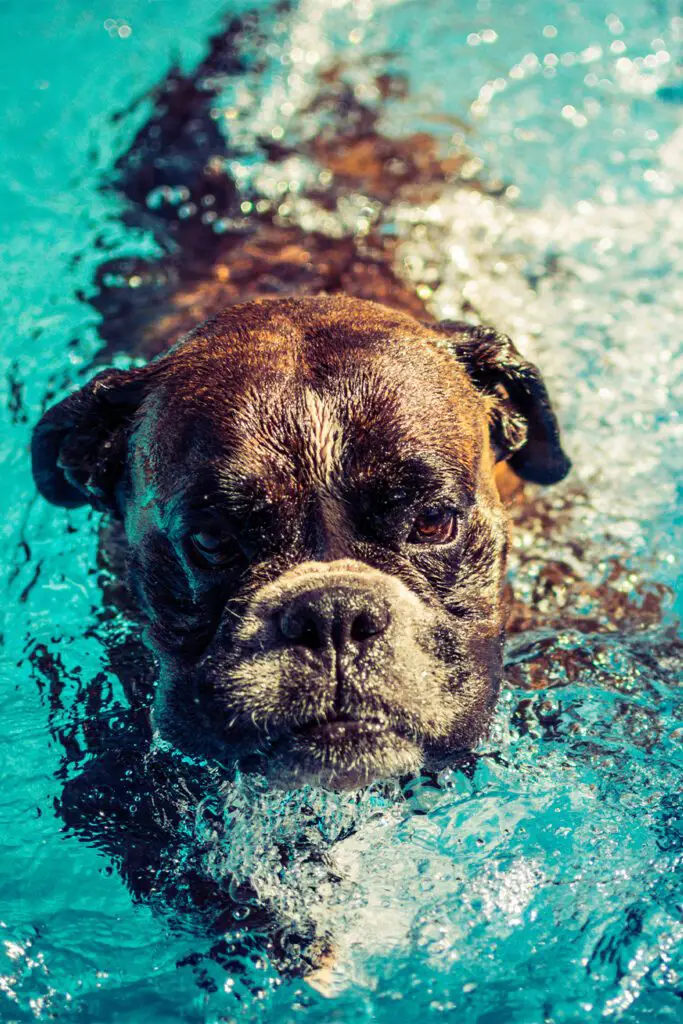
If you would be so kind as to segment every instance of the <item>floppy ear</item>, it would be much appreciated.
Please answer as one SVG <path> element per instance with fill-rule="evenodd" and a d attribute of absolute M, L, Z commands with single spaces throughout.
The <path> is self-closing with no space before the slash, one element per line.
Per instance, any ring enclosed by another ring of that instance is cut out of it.
<path fill-rule="evenodd" d="M 150 366 L 125 371 L 110 369 L 98 374 L 86 385 L 48 410 L 36 426 L 32 438 L 32 466 L 35 483 L 41 495 L 54 504 L 74 509 L 88 503 L 101 510 L 117 512 L 115 488 L 124 470 L 128 427 L 145 394 L 150 381 Z"/>
<path fill-rule="evenodd" d="M 541 484 L 552 484 L 564 479 L 572 466 L 561 446 L 559 427 L 543 379 L 537 367 L 523 358 L 509 337 L 487 327 L 475 326 L 463 322 L 443 321 L 433 328 L 447 335 L 446 346 L 465 368 L 476 387 L 494 400 L 491 412 L 491 439 L 497 461 L 507 460 L 516 474 L 524 480 Z"/>

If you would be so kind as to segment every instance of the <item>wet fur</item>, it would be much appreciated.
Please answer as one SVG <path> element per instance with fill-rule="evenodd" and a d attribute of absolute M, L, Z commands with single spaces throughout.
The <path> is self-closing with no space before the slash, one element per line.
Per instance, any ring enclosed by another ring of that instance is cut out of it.
<path fill-rule="evenodd" d="M 216 758 L 228 768 L 255 764 L 272 778 L 360 786 L 376 777 L 438 767 L 456 752 L 470 749 L 485 731 L 500 685 L 506 607 L 503 597 L 508 523 L 494 483 L 495 461 L 511 457 L 534 478 L 557 479 L 568 467 L 540 377 L 502 336 L 457 324 L 435 328 L 367 301 L 340 296 L 259 301 L 230 308 L 196 329 L 165 357 L 135 371 L 108 371 L 46 414 L 33 437 L 34 475 L 44 495 L 67 506 L 89 501 L 122 519 L 128 546 L 128 580 L 146 621 L 146 638 L 160 665 L 154 719 L 163 736 L 194 756 Z M 342 602 L 386 606 L 390 626 L 379 639 L 321 652 L 284 642 L 272 623 L 297 598 L 295 572 L 306 572 L 311 594 L 335 582 Z M 447 545 L 418 545 L 408 539 L 413 520 L 430 507 L 452 508 L 457 519 L 457 537 Z M 198 564 L 187 542 L 194 532 L 217 527 L 227 535 L 228 556 L 219 569 Z M 382 725 L 318 749 L 319 740 L 300 731 L 337 720 Z"/>
<path fill-rule="evenodd" d="M 221 214 L 238 215 L 243 194 L 211 157 L 227 151 L 211 115 L 213 74 L 241 75 L 260 28 L 255 17 L 232 22 L 210 42 L 208 55 L 190 76 L 173 69 L 152 96 L 152 113 L 116 166 L 113 185 L 127 201 L 124 220 L 151 231 L 166 254 L 156 261 L 120 259 L 103 262 L 91 301 L 101 315 L 102 365 L 118 351 L 150 357 L 163 353 L 197 324 L 220 313 L 219 320 L 196 334 L 175 358 L 139 371 L 109 371 L 68 405 L 71 448 L 57 429 L 44 431 L 36 478 L 46 497 L 63 505 L 90 502 L 115 514 L 152 480 L 162 501 L 171 505 L 178 481 L 173 468 L 202 453 L 214 458 L 216 435 L 210 407 L 227 393 L 252 396 L 219 427 L 222 451 L 238 446 L 242 469 L 270 467 L 280 501 L 297 501 L 285 492 L 294 453 L 310 485 L 325 489 L 318 529 L 305 543 L 305 558 L 316 561 L 330 552 L 389 577 L 428 610 L 457 625 L 459 648 L 484 667 L 469 733 L 456 736 L 455 746 L 468 746 L 484 727 L 499 683 L 503 631 L 511 596 L 503 592 L 507 518 L 497 494 L 519 503 L 523 498 L 521 476 L 494 458 L 524 439 L 518 403 L 531 386 L 532 403 L 521 416 L 528 424 L 530 407 L 540 413 L 532 432 L 546 445 L 553 428 L 536 381 L 517 377 L 507 392 L 494 363 L 507 341 L 453 324 L 435 332 L 416 323 L 429 319 L 421 301 L 392 271 L 392 243 L 380 232 L 334 240 L 281 222 L 269 209 L 219 236 L 200 218 L 178 219 L 173 208 L 151 211 L 146 201 L 150 188 L 185 185 L 199 209 L 206 200 Z M 151 514 L 138 499 L 126 544 L 120 522 L 107 519 L 99 558 L 120 580 L 105 572 L 103 620 L 112 606 L 147 618 L 150 641 L 167 665 L 160 701 L 156 666 L 133 640 L 110 648 L 111 667 L 122 682 L 130 705 L 118 716 L 126 728 L 116 733 L 97 708 L 107 703 L 102 680 L 93 680 L 84 704 L 90 724 L 82 742 L 75 727 L 55 729 L 64 752 L 59 812 L 69 828 L 113 857 L 135 898 L 162 900 L 177 915 L 197 915 L 209 931 L 235 933 L 235 892 L 208 880 L 197 865 L 186 860 L 182 879 L 177 878 L 178 822 L 204 793 L 206 778 L 160 753 L 150 757 L 150 705 L 155 698 L 188 741 L 198 734 L 177 687 L 220 628 L 222 599 L 215 588 L 194 584 L 167 535 L 144 524 Z M 339 489 L 340 427 L 345 401 L 385 393 L 373 414 L 378 434 L 390 425 L 382 419 L 404 393 L 412 400 L 425 376 L 430 377 L 417 423 L 417 405 L 404 401 L 413 452 L 428 444 L 457 456 L 472 512 L 455 564 L 424 551 L 415 563 L 370 543 L 359 549 Z M 321 81 L 319 105 L 332 113 L 326 130 L 305 153 L 334 171 L 334 195 L 358 189 L 385 201 L 416 187 L 423 196 L 456 170 L 440 161 L 430 140 L 386 140 L 377 129 L 380 111 L 359 104 L 337 68 Z M 263 295 L 314 295 L 321 292 L 373 299 L 418 319 L 392 319 L 386 309 L 361 317 L 374 337 L 374 357 L 359 342 L 358 318 L 344 300 L 327 307 L 327 320 L 344 319 L 346 335 L 337 328 L 313 359 L 300 360 L 301 324 L 281 318 L 276 328 L 261 306 L 220 314 L 224 307 Z M 260 587 L 271 588 L 302 561 L 302 538 L 289 537 L 289 553 L 254 564 L 230 615 L 247 636 L 251 621 L 243 606 Z M 251 909 L 250 928 L 270 935 L 263 943 L 284 970 L 306 971 L 325 955 L 320 936 L 302 936 L 303 953 L 293 956 L 283 948 L 269 908 Z M 295 373 L 302 386 L 298 408 L 289 412 L 296 438 L 274 447 L 273 392 L 263 390 L 264 379 L 284 378 Z M 660 595 L 639 609 L 627 607 L 620 589 L 607 585 L 597 598 L 605 618 L 585 627 L 612 629 L 627 616 L 657 618 Z M 321 400 L 318 368 L 363 363 L 364 380 L 331 402 Z M 44 684 L 52 718 L 60 712 L 64 679 L 58 659 L 42 647 L 32 652 L 37 675 Z M 423 647 L 406 638 L 396 642 L 396 663 L 437 655 L 443 665 L 460 660 L 446 629 Z M 263 687 L 263 701 L 273 697 L 256 653 L 252 665 L 228 666 L 234 681 L 230 708 L 247 706 L 255 680 Z M 514 629 L 567 624 L 567 613 L 560 607 L 550 617 L 517 602 L 510 621 Z M 553 530 L 554 519 L 540 497 L 512 510 L 542 532 Z M 239 381 L 234 380 L 222 346 L 229 335 L 230 345 L 241 345 Z M 553 576 L 581 595 L 588 586 L 559 564 Z M 221 938 L 210 956 L 228 970 L 239 969 Z M 450 417 L 441 415 L 447 382 L 460 389 Z M 205 988 L 212 986 L 198 956 L 189 961 Z M 387 333 L 413 339 L 405 350 L 387 341 Z M 134 449 L 139 453 L 128 475 L 119 472 Z M 264 528 L 248 542 L 255 549 L 271 531 Z M 133 598 L 121 582 L 128 561 Z M 243 930 L 231 947 L 246 948 L 250 940 Z M 219 365 L 223 390 L 216 399 L 216 371 Z M 282 524 L 298 522 L 289 507 Z M 393 95 L 388 77 L 379 93 Z M 235 565 L 235 577 L 241 581 L 245 565 Z M 549 473 L 562 473 L 561 459 Z"/>

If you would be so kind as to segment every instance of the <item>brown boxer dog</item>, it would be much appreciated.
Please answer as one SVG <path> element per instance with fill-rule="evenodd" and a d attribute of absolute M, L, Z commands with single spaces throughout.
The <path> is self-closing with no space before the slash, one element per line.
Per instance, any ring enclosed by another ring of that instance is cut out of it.
<path fill-rule="evenodd" d="M 463 323 L 427 324 L 369 301 L 339 295 L 258 300 L 226 309 L 197 328 L 165 355 L 138 369 L 106 370 L 46 413 L 34 433 L 33 464 L 37 487 L 48 500 L 68 508 L 89 503 L 121 519 L 127 540 L 129 582 L 145 621 L 146 640 L 160 666 L 153 717 L 160 734 L 191 756 L 262 772 L 278 785 L 297 786 L 311 781 L 333 788 L 361 787 L 373 779 L 438 768 L 455 752 L 471 748 L 484 733 L 499 691 L 506 610 L 504 591 L 508 520 L 496 486 L 496 467 L 506 462 L 521 479 L 551 485 L 570 469 L 542 377 L 505 336 Z"/>

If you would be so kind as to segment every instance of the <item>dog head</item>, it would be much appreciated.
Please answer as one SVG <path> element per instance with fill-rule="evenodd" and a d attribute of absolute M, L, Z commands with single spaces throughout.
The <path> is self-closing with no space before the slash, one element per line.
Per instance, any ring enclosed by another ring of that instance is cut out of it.
<path fill-rule="evenodd" d="M 129 547 L 129 579 L 145 617 L 147 640 L 159 659 L 160 673 L 154 716 L 160 733 L 189 754 L 264 772 L 286 786 L 315 781 L 335 788 L 362 785 L 374 778 L 437 767 L 455 751 L 472 747 L 486 728 L 499 689 L 505 612 L 503 594 L 508 525 L 494 482 L 495 465 L 506 459 L 523 479 L 551 483 L 563 478 L 569 467 L 541 378 L 507 339 L 491 330 L 454 323 L 430 326 L 370 302 L 338 298 L 264 300 L 233 308 L 200 326 L 166 356 L 140 369 L 106 371 L 46 413 L 34 434 L 33 461 L 37 486 L 48 500 L 71 507 L 89 502 L 122 518 Z"/>

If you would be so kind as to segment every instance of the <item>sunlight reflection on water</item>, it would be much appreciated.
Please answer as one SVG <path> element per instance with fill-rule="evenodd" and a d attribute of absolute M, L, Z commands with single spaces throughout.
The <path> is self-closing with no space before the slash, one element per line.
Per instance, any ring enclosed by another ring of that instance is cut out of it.
<path fill-rule="evenodd" d="M 70 387 L 98 347 L 96 317 L 84 301 L 102 254 L 149 253 L 151 238 L 120 226 L 116 197 L 98 191 L 99 177 L 132 134 L 135 112 L 114 129 L 108 118 L 162 74 L 172 45 L 191 63 L 199 54 L 219 5 L 196 0 L 180 26 L 165 5 L 94 5 L 87 15 L 69 3 L 2 10 L 11 51 L 3 127 L 12 143 L 0 157 L 3 323 L 0 366 L 8 387 L 2 435 L 6 610 L 2 679 L 3 836 L 0 992 L 5 1019 L 165 1020 L 416 1020 L 425 1016 L 482 1021 L 679 1020 L 683 967 L 680 653 L 674 644 L 672 611 L 657 630 L 603 635 L 539 630 L 511 638 L 508 651 L 509 687 L 472 773 L 444 772 L 439 790 L 427 782 L 402 795 L 395 786 L 375 787 L 359 801 L 307 791 L 288 797 L 252 791 L 244 780 L 219 795 L 226 819 L 214 835 L 198 807 L 190 806 L 183 826 L 213 878 L 241 870 L 294 918 L 304 905 L 333 933 L 338 954 L 330 1001 L 292 980 L 281 984 L 263 956 L 244 962 L 244 978 L 219 974 L 215 992 L 199 992 L 193 972 L 175 965 L 197 943 L 131 897 L 102 855 L 62 833 L 54 813 L 60 750 L 51 736 L 29 656 L 43 645 L 61 657 L 63 691 L 52 713 L 52 729 L 67 734 L 74 705 L 87 725 L 84 695 L 93 678 L 104 677 L 114 723 L 126 703 L 106 660 L 107 628 L 97 621 L 96 516 L 62 512 L 34 503 L 24 444 L 45 397 Z M 375 220 L 398 239 L 397 266 L 439 316 L 477 315 L 510 332 L 543 367 L 558 402 L 576 469 L 553 501 L 580 487 L 586 495 L 552 538 L 517 531 L 511 567 L 519 589 L 532 595 L 541 567 L 561 558 L 600 580 L 617 554 L 629 569 L 620 586 L 633 592 L 643 577 L 675 588 L 683 533 L 680 497 L 683 223 L 679 60 L 682 22 L 672 3 L 563 3 L 332 2 L 303 2 L 272 24 L 265 69 L 228 90 L 218 111 L 246 152 L 230 168 L 288 206 L 283 216 L 333 233 L 362 232 Z M 257 136 L 315 135 L 316 114 L 304 113 L 321 69 L 336 59 L 346 61 L 359 96 L 371 94 L 378 64 L 407 76 L 409 95 L 387 105 L 386 132 L 431 131 L 449 152 L 471 154 L 459 181 L 429 199 L 384 205 L 360 194 L 325 212 L 301 194 L 316 168 L 301 158 L 277 166 L 251 151 Z M 279 866 L 272 856 L 277 842 L 295 849 L 303 835 L 307 852 Z M 461 187 L 475 176 L 489 183 L 482 192 Z M 542 651 L 544 677 L 533 672 Z"/>

